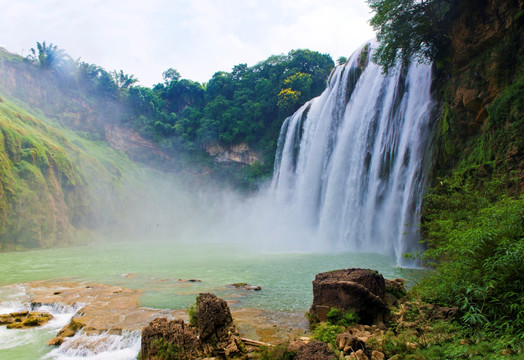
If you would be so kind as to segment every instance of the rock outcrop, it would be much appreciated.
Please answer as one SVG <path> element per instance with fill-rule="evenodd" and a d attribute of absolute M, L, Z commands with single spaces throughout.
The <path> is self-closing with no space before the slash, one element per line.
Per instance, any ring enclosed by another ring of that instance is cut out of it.
<path fill-rule="evenodd" d="M 169 353 L 179 359 L 191 359 L 208 356 L 219 356 L 226 359 L 246 359 L 245 347 L 239 336 L 237 329 L 233 322 L 230 310 L 226 302 L 210 293 L 202 293 L 197 297 L 196 316 L 196 322 L 195 327 L 186 324 L 181 320 L 170 320 L 163 318 L 156 319 L 143 329 L 142 334 L 141 360 L 155 359 L 162 353 Z"/>
<path fill-rule="evenodd" d="M 234 163 L 244 165 L 250 165 L 256 161 L 263 162 L 263 157 L 250 149 L 247 143 L 241 143 L 240 144 L 228 146 L 225 146 L 221 144 L 210 144 L 205 147 L 206 152 L 212 157 L 213 157 L 215 162 L 220 163 Z"/>
<path fill-rule="evenodd" d="M 309 312 L 312 317 L 316 317 L 320 321 L 326 321 L 330 308 L 336 308 L 343 311 L 354 311 L 359 315 L 361 324 L 382 324 L 388 311 L 385 299 L 386 291 L 385 281 L 382 275 L 375 271 L 367 269 L 346 269 L 344 270 L 338 270 L 317 274 L 313 283 L 313 304 Z"/>
<path fill-rule="evenodd" d="M 194 359 L 203 355 L 203 351 L 202 344 L 195 330 L 181 320 L 168 320 L 165 318 L 159 318 L 154 320 L 146 327 L 142 330 L 142 338 L 141 353 L 142 359 L 150 359 L 163 358 L 167 355 L 172 356 L 168 358 L 174 358 L 184 360 Z"/>
<path fill-rule="evenodd" d="M 22 311 L 13 313 L 0 315 L 0 325 L 5 325 L 9 329 L 18 329 L 35 327 L 43 325 L 53 318 L 52 315 L 46 312 L 31 311 Z"/>
<path fill-rule="evenodd" d="M 295 359 L 298 360 L 333 360 L 337 358 L 332 351 L 331 351 L 326 343 L 321 342 L 317 340 L 308 343 L 300 347 L 297 352 Z"/>

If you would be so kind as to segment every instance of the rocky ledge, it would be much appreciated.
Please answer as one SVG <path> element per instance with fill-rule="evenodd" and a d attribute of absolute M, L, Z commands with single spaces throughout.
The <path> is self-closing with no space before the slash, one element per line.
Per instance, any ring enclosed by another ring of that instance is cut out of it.
<path fill-rule="evenodd" d="M 377 271 L 366 269 L 356 269 L 352 268 L 332 271 L 317 274 L 313 283 L 313 303 L 308 314 L 316 321 L 325 322 L 331 307 L 344 311 L 352 311 L 357 314 L 362 324 L 373 325 L 382 325 L 389 312 L 388 307 L 394 304 L 396 298 L 406 294 L 402 279 L 386 280 Z"/>
<path fill-rule="evenodd" d="M 39 326 L 46 324 L 49 320 L 54 319 L 52 315 L 46 312 L 31 311 L 23 311 L 7 314 L 0 314 L 0 325 L 5 325 L 9 329 L 16 329 L 29 328 Z"/>

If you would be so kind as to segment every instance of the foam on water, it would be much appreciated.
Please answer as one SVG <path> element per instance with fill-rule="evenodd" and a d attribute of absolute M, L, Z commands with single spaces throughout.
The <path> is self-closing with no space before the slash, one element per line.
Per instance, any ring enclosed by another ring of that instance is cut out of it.
<path fill-rule="evenodd" d="M 140 331 L 124 332 L 120 335 L 115 335 L 106 333 L 97 335 L 87 335 L 80 331 L 73 337 L 66 340 L 63 344 L 46 355 L 43 359 L 66 360 L 84 359 L 99 360 L 128 360 L 135 359 L 140 349 L 141 343 L 141 335 Z"/>

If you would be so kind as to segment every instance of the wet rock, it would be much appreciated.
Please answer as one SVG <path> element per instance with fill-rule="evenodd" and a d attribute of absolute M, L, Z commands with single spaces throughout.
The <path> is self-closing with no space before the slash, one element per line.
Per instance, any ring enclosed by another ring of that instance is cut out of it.
<path fill-rule="evenodd" d="M 253 285 L 246 283 L 233 283 L 235 284 L 226 285 L 229 287 L 233 287 L 238 289 L 242 289 L 252 291 L 260 291 L 261 289 L 261 287 L 259 286 Z"/>
<path fill-rule="evenodd" d="M 194 279 L 178 279 L 178 282 L 189 283 L 193 283 L 202 282 L 202 280 Z"/>
<path fill-rule="evenodd" d="M 328 345 L 324 343 L 317 340 L 314 340 L 300 347 L 297 352 L 295 360 L 332 360 L 337 359 L 333 352 L 329 349 Z"/>
<path fill-rule="evenodd" d="M 52 346 L 59 346 L 66 340 L 62 337 L 59 337 L 57 336 L 47 341 L 47 345 Z"/>
<path fill-rule="evenodd" d="M 18 329 L 34 327 L 42 326 L 54 317 L 52 315 L 46 312 L 31 311 L 33 312 L 25 311 L 21 312 L 17 312 L 0 316 L 0 325 L 6 325 L 6 329 Z"/>
<path fill-rule="evenodd" d="M 142 360 L 155 359 L 162 357 L 174 358 L 184 360 L 197 358 L 203 355 L 202 345 L 195 330 L 181 320 L 168 320 L 165 318 L 159 318 L 154 320 L 146 327 L 142 330 L 142 339 L 141 352 Z"/>
<path fill-rule="evenodd" d="M 317 274 L 313 283 L 313 303 L 309 313 L 313 318 L 315 317 L 320 321 L 326 321 L 329 309 L 333 307 L 343 311 L 354 311 L 359 315 L 361 324 L 382 324 L 384 320 L 384 316 L 388 313 L 388 309 L 384 299 L 386 292 L 384 277 L 376 271 L 365 269 L 346 269 Z"/>

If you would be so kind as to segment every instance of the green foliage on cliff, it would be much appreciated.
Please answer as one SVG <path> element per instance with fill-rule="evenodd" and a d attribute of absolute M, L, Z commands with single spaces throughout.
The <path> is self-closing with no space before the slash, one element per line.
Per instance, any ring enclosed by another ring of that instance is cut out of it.
<path fill-rule="evenodd" d="M 119 224 L 118 216 L 122 215 L 134 199 L 126 188 L 132 178 L 139 179 L 134 165 L 126 156 L 111 149 L 104 142 L 90 140 L 91 135 L 84 132 L 74 132 L 61 127 L 43 115 L 37 117 L 5 97 L 0 97 L 0 250 L 8 250 L 55 246 L 78 242 L 90 234 L 89 230 L 102 230 Z"/>
<path fill-rule="evenodd" d="M 73 146 L 58 132 L 3 98 L 0 104 L 0 248 L 4 249 L 8 248 L 50 246 L 63 241 L 70 236 L 73 229 L 71 225 L 75 218 L 81 215 L 85 200 L 81 191 L 84 181 L 68 152 Z"/>
<path fill-rule="evenodd" d="M 325 86 L 325 81 L 334 65 L 330 56 L 307 50 L 294 50 L 285 55 L 273 56 L 251 67 L 241 64 L 234 66 L 231 72 L 216 72 L 205 86 L 187 79 L 180 79 L 180 74 L 173 69 L 166 70 L 165 83 L 156 85 L 151 89 L 143 87 L 131 87 L 128 92 L 122 94 L 121 99 L 129 108 L 124 120 L 144 135 L 160 143 L 166 151 L 174 153 L 202 154 L 204 146 L 213 144 L 232 145 L 242 143 L 246 143 L 263 154 L 265 166 L 261 170 L 266 174 L 271 172 L 276 143 L 282 122 L 308 100 L 322 92 Z M 198 157 L 188 156 L 189 162 Z"/>
<path fill-rule="evenodd" d="M 436 137 L 436 163 L 432 186 L 425 199 L 422 220 L 422 234 L 428 248 L 423 257 L 435 269 L 415 289 L 425 300 L 459 308 L 461 325 L 470 333 L 490 338 L 499 337 L 510 347 L 519 348 L 524 340 L 524 305 L 522 273 L 524 269 L 524 165 L 523 161 L 524 143 L 524 58 L 520 36 L 519 21 L 510 22 L 505 33 L 495 31 L 491 34 L 496 40 L 474 43 L 470 49 L 460 54 L 460 61 L 453 57 L 444 72 L 440 72 L 441 89 L 443 109 Z M 463 96 L 467 91 L 476 95 L 469 101 L 478 103 L 467 107 Z M 476 19 L 486 16 L 484 7 L 475 8 Z M 516 3 L 505 2 L 505 4 L 489 3 L 506 10 Z"/>
<path fill-rule="evenodd" d="M 433 61 L 447 50 L 448 38 L 446 32 L 450 19 L 450 14 L 453 8 L 459 6 L 460 0 L 430 0 L 426 1 L 406 0 L 368 0 L 368 4 L 375 14 L 370 22 L 377 34 L 379 45 L 372 59 L 382 66 L 386 72 L 399 61 L 406 64 L 414 58 L 423 61 Z"/>

